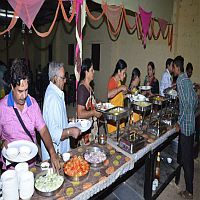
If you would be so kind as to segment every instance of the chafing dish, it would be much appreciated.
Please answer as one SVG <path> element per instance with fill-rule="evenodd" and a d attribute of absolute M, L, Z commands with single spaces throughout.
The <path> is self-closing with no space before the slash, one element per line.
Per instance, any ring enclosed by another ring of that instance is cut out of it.
<path fill-rule="evenodd" d="M 154 95 L 156 96 L 153 96 L 149 98 L 150 102 L 151 102 L 156 105 L 160 105 L 161 106 L 167 102 L 167 98 L 164 97 L 159 95 Z"/>
<path fill-rule="evenodd" d="M 124 118 L 129 117 L 129 113 L 130 113 L 129 109 L 118 106 L 113 108 L 107 110 L 107 111 L 104 112 L 104 117 L 108 120 L 118 121 L 119 120 Z"/>
<path fill-rule="evenodd" d="M 177 99 L 178 93 L 177 95 L 177 91 L 171 88 L 168 88 L 164 90 L 164 94 L 166 98 L 172 99 L 176 100 L 174 99 Z"/>
<path fill-rule="evenodd" d="M 130 114 L 130 110 L 127 108 L 125 108 L 118 106 L 110 109 L 109 109 L 103 113 L 104 118 L 104 122 L 106 133 L 108 133 L 107 124 L 107 120 L 111 120 L 116 122 L 117 132 L 116 130 L 117 136 L 117 142 L 119 138 L 119 127 L 121 119 L 124 119 L 128 117 L 129 119 Z"/>
<path fill-rule="evenodd" d="M 143 101 L 145 102 L 142 101 L 140 102 L 134 102 L 132 103 L 133 109 L 134 110 L 144 112 L 148 111 L 152 109 L 152 103 L 147 102 Z"/>

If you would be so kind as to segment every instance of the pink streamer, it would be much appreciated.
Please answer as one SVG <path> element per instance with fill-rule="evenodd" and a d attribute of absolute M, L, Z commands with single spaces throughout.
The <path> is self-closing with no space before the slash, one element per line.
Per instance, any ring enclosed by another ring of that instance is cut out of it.
<path fill-rule="evenodd" d="M 141 18 L 142 25 L 143 39 L 143 43 L 145 49 L 146 47 L 146 38 L 150 24 L 152 13 L 153 12 L 148 12 L 144 11 L 140 6 L 139 9 L 139 10 Z"/>

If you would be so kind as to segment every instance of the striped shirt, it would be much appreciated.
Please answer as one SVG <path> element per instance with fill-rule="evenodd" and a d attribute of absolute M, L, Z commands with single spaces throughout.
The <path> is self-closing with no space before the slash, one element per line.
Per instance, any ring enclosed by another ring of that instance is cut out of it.
<path fill-rule="evenodd" d="M 179 75 L 179 76 L 176 83 L 177 83 L 177 88 L 179 99 L 179 116 L 178 121 L 180 125 L 181 133 L 185 135 L 185 136 L 189 136 L 195 133 L 195 112 L 197 108 L 198 104 L 198 99 L 197 95 L 194 90 L 193 87 L 192 81 L 189 79 L 185 73 L 183 73 Z"/>

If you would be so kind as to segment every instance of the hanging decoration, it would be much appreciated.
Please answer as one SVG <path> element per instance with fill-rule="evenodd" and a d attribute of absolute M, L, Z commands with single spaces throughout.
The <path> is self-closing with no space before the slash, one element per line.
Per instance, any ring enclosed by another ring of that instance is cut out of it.
<path fill-rule="evenodd" d="M 148 12 L 144 11 L 141 7 L 139 7 L 140 17 L 141 15 L 142 27 L 142 34 L 143 38 L 142 36 L 142 42 L 145 49 L 146 47 L 146 38 L 149 28 L 151 20 L 152 12 Z"/>
<path fill-rule="evenodd" d="M 80 76 L 81 67 L 82 61 L 82 32 L 84 25 L 85 27 L 86 9 L 86 2 L 83 0 L 75 0 L 77 1 L 76 4 L 76 38 L 77 42 L 76 47 L 76 57 L 75 66 L 74 73 L 75 71 L 76 80 L 79 80 Z"/>
<path fill-rule="evenodd" d="M 130 33 L 132 29 L 133 33 L 136 29 L 137 27 L 136 24 L 136 20 L 133 26 L 130 25 L 127 18 L 126 11 L 124 7 L 125 6 L 122 7 L 124 19 L 125 20 L 125 24 L 127 28 L 127 29 L 129 32 Z"/>
<path fill-rule="evenodd" d="M 59 1 L 58 4 L 54 18 L 54 19 L 48 31 L 43 33 L 40 32 L 36 30 L 37 29 L 33 26 L 35 25 L 32 25 L 33 29 L 36 33 L 37 35 L 43 38 L 48 36 L 51 32 L 53 29 L 54 25 L 55 25 L 59 10 L 60 6 L 62 2 L 63 1 Z"/>
<path fill-rule="evenodd" d="M 15 11 L 9 26 L 4 31 L 0 32 L 0 36 L 10 31 L 15 25 L 17 21 L 17 16 L 19 16 L 29 29 L 32 27 L 38 36 L 43 37 L 47 37 L 52 31 L 54 26 L 57 19 L 60 8 L 64 19 L 67 23 L 71 23 L 75 15 L 76 19 L 76 38 L 77 42 L 76 47 L 76 56 L 74 72 L 77 80 L 79 80 L 80 73 L 81 69 L 82 57 L 82 32 L 85 25 L 86 13 L 88 17 L 95 21 L 99 20 L 103 17 L 106 17 L 108 28 L 110 34 L 117 38 L 119 36 L 122 25 L 124 18 L 126 28 L 129 33 L 137 31 L 137 35 L 138 39 L 143 41 L 141 42 L 146 49 L 146 36 L 150 41 L 153 37 L 156 41 L 162 32 L 163 39 L 168 39 L 168 44 L 171 52 L 173 40 L 173 24 L 168 24 L 167 20 L 161 19 L 156 20 L 152 16 L 152 12 L 148 12 L 144 11 L 140 6 L 139 9 L 139 13 L 135 12 L 135 19 L 133 25 L 131 26 L 128 20 L 125 8 L 122 4 L 119 6 L 109 5 L 102 0 L 102 12 L 99 16 L 95 17 L 90 11 L 86 4 L 86 0 L 71 0 L 70 15 L 68 19 L 62 0 L 57 0 L 58 4 L 54 18 L 52 23 L 48 31 L 42 33 L 37 30 L 33 24 L 33 22 L 36 16 L 44 2 L 44 0 L 7 0 Z M 159 30 L 155 34 L 155 21 L 158 23 Z M 167 28 L 167 34 L 165 32 Z"/>
<path fill-rule="evenodd" d="M 163 38 L 164 38 L 164 36 L 168 23 L 166 20 L 159 18 L 158 19 L 158 23 L 160 27 Z"/>
<path fill-rule="evenodd" d="M 104 10 L 105 8 L 105 13 L 109 30 L 113 35 L 117 35 L 118 34 L 122 24 L 123 19 L 122 6 L 115 6 L 113 5 L 109 6 L 106 4 L 105 3 Z"/>
<path fill-rule="evenodd" d="M 9 28 L 7 28 L 3 31 L 1 32 L 0 30 L 0 35 L 3 35 L 8 32 L 9 34 L 10 31 L 15 25 L 18 19 L 17 16 L 16 12 L 14 12 L 14 14 L 10 23 L 8 27 Z"/>
<path fill-rule="evenodd" d="M 76 13 L 76 37 L 77 39 L 76 54 L 82 54 L 82 41 L 82 30 L 84 26 L 85 22 L 86 13 L 89 18 L 95 21 L 99 20 L 103 17 L 106 17 L 109 32 L 116 38 L 119 36 L 122 25 L 124 18 L 126 28 L 129 33 L 134 33 L 136 30 L 138 39 L 142 41 L 144 48 L 146 47 L 146 36 L 150 41 L 153 37 L 156 41 L 160 36 L 161 32 L 163 39 L 168 39 L 168 45 L 170 46 L 170 50 L 172 49 L 173 37 L 173 24 L 169 24 L 166 20 L 160 18 L 156 19 L 152 18 L 152 12 L 148 12 L 144 11 L 140 6 L 139 9 L 139 13 L 135 13 L 135 20 L 131 20 L 135 23 L 131 26 L 128 20 L 125 8 L 122 4 L 119 6 L 109 5 L 102 0 L 102 11 L 100 15 L 96 17 L 90 11 L 86 4 L 86 0 L 71 0 L 70 17 L 67 16 L 65 9 L 63 5 L 63 0 L 58 0 L 58 4 L 54 18 L 54 19 L 48 31 L 43 33 L 38 31 L 33 24 L 33 22 L 39 10 L 44 2 L 44 0 L 28 0 L 30 1 L 22 0 L 8 0 L 8 1 L 15 11 L 14 15 L 8 27 L 4 31 L 0 32 L 0 36 L 11 30 L 15 25 L 17 21 L 17 15 L 21 18 L 28 28 L 30 29 L 32 26 L 37 35 L 41 37 L 47 37 L 51 32 L 54 26 L 57 19 L 60 8 L 64 19 L 67 23 L 71 23 Z M 155 32 L 155 22 L 158 23 L 159 30 Z M 80 63 L 78 60 L 77 65 L 77 72 L 80 71 Z M 84 21 L 81 22 L 82 16 L 83 14 Z"/>
<path fill-rule="evenodd" d="M 9 3 L 13 9 L 26 25 L 29 29 L 30 29 L 33 22 L 36 16 L 44 2 L 44 0 L 12 0 L 8 0 Z"/>

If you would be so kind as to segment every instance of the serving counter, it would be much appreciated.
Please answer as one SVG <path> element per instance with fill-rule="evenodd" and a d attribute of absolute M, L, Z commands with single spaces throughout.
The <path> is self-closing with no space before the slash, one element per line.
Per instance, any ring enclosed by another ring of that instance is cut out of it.
<path fill-rule="evenodd" d="M 154 178 L 155 170 L 155 158 L 158 152 L 162 152 L 178 135 L 175 130 L 174 126 L 168 126 L 166 132 L 160 136 L 155 139 L 155 141 L 148 143 L 142 148 L 135 153 L 131 154 L 125 151 L 119 147 L 117 142 L 110 137 L 107 138 L 107 144 L 103 145 L 93 144 L 93 146 L 99 146 L 105 150 L 108 156 L 102 167 L 96 168 L 90 168 L 89 175 L 83 180 L 79 182 L 75 182 L 68 180 L 66 176 L 63 173 L 63 171 L 59 172 L 65 177 L 65 181 L 63 186 L 61 190 L 54 196 L 50 197 L 45 197 L 41 196 L 35 192 L 32 199 L 73 199 L 77 200 L 79 199 L 83 200 L 88 199 L 101 199 L 113 191 L 115 187 L 125 181 L 131 176 L 138 170 L 137 166 L 140 161 L 143 160 L 142 164 L 144 167 L 144 173 L 143 186 L 143 195 L 142 195 L 144 199 L 156 199 L 158 196 L 175 176 L 176 183 L 178 183 L 180 175 L 181 166 L 176 162 L 177 158 L 176 152 L 173 158 L 174 164 L 170 171 L 160 183 L 158 188 L 156 191 L 152 191 L 152 183 Z M 72 155 L 81 155 L 85 152 L 88 147 L 84 146 L 72 150 Z M 35 167 L 30 170 L 37 174 L 40 169 Z M 200 109 L 199 108 L 197 115 L 198 117 L 200 113 Z"/>

